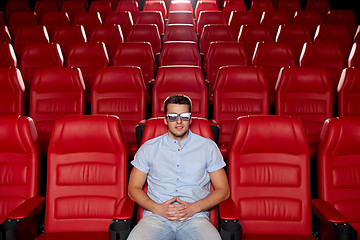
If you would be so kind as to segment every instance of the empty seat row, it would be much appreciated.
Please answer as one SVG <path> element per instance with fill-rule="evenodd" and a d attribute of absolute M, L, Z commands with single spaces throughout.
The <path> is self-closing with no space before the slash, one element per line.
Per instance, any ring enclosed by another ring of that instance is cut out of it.
<path fill-rule="evenodd" d="M 0 117 L 0 127 L 8 129 L 0 135 L 1 144 L 0 163 L 3 176 L 7 176 L 23 167 L 22 173 L 1 182 L 1 195 L 0 200 L 6 208 L 0 218 L 1 234 L 5 236 L 16 230 L 22 239 L 43 239 L 63 237 L 69 238 L 108 239 L 110 234 L 127 236 L 135 204 L 126 196 L 128 169 L 127 149 L 119 119 L 114 116 L 84 116 L 59 118 L 55 123 L 50 145 L 47 166 L 47 183 L 45 213 L 45 232 L 39 235 L 36 231 L 36 221 L 32 220 L 42 212 L 44 198 L 39 195 L 39 165 L 37 134 L 31 118 L 23 116 Z M 212 210 L 210 217 L 225 239 L 231 239 L 232 231 L 242 229 L 242 235 L 248 239 L 289 237 L 299 239 L 315 239 L 311 231 L 313 221 L 310 200 L 310 166 L 305 134 L 300 120 L 292 117 L 272 116 L 245 116 L 237 119 L 230 145 L 228 164 L 227 169 L 231 193 L 231 197 Z M 357 144 L 360 140 L 354 129 L 359 128 L 360 122 L 358 118 L 331 118 L 326 121 L 321 133 L 321 152 L 317 160 L 319 165 L 319 199 L 311 199 L 316 214 L 325 223 L 321 225 L 321 239 L 335 238 L 335 232 L 330 223 L 341 222 L 343 226 L 342 233 L 351 238 L 356 238 L 358 229 L 356 217 L 352 212 L 358 207 L 356 200 L 358 192 L 354 186 L 355 180 L 349 180 L 345 174 L 357 175 Z M 143 136 L 143 141 L 167 132 L 162 118 L 147 120 Z M 190 129 L 195 133 L 211 138 L 212 134 L 208 122 L 204 119 L 194 119 Z M 33 215 L 18 215 L 24 205 Z M 9 149 L 18 154 L 9 158 Z M 16 221 L 25 217 L 28 221 Z M 218 216 L 214 211 L 219 211 L 220 222 Z M 327 181 L 336 177 L 336 181 Z M 331 212 L 332 219 L 327 218 Z M 86 179 L 82 176 L 86 171 Z M 248 211 L 243 211 L 244 205 Z M 85 204 L 87 208 L 81 208 Z"/>

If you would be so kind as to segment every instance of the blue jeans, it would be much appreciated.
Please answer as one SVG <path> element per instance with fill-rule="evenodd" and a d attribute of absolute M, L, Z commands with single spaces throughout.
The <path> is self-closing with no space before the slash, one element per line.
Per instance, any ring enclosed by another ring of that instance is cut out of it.
<path fill-rule="evenodd" d="M 156 215 L 149 216 L 143 217 L 130 233 L 128 240 L 195 240 L 221 240 L 220 234 L 217 230 L 208 219 L 200 217 L 194 218 L 179 222 L 173 222 L 169 220 L 160 217 Z"/>

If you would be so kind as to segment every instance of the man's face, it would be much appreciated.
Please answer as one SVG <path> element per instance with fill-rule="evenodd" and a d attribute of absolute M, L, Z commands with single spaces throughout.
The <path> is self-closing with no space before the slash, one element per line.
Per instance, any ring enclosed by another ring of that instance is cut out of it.
<path fill-rule="evenodd" d="M 182 120 L 179 115 L 176 120 L 177 121 L 170 121 L 167 117 L 163 120 L 168 127 L 168 131 L 169 135 L 172 139 L 178 140 L 180 142 L 186 138 L 188 134 L 188 132 L 191 122 L 191 118 L 187 121 Z M 189 113 L 189 109 L 188 105 L 184 104 L 168 104 L 167 109 L 167 114 L 173 113 L 178 114 L 185 113 Z"/>

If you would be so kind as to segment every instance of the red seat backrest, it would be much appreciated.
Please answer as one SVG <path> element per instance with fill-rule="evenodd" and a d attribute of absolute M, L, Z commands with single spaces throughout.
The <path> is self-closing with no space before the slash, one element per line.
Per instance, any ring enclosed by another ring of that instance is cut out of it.
<path fill-rule="evenodd" d="M 139 5 L 138 1 L 134 0 L 131 0 L 127 1 L 119 1 L 116 10 L 116 12 L 123 11 L 127 11 L 131 12 L 132 19 L 135 23 L 136 22 L 138 15 L 140 11 L 139 9 Z"/>
<path fill-rule="evenodd" d="M 40 25 L 41 24 L 45 26 L 49 36 L 53 36 L 54 33 L 56 29 L 57 28 L 64 25 L 68 25 L 70 24 L 70 20 L 68 15 L 66 12 L 58 11 L 48 11 L 44 12 L 40 21 Z M 42 2 L 49 2 L 47 1 L 39 1 Z M 51 39 L 50 39 L 51 41 L 53 40 Z"/>
<path fill-rule="evenodd" d="M 172 12 L 189 11 L 191 12 L 191 15 L 193 15 L 193 9 L 192 4 L 190 0 L 180 0 L 178 1 L 172 1 L 170 2 L 169 11 L 169 15 Z"/>
<path fill-rule="evenodd" d="M 315 34 L 316 30 L 316 29 L 318 25 L 323 23 L 320 12 L 318 11 L 313 11 L 308 10 L 304 11 L 297 11 L 294 16 L 294 24 L 303 24 L 307 26 L 309 30 L 310 34 L 312 38 L 312 40 Z"/>
<path fill-rule="evenodd" d="M 321 67 L 326 69 L 331 86 L 333 94 L 333 100 L 335 103 L 337 98 L 336 94 L 336 90 L 340 77 L 342 71 L 346 66 L 346 61 L 341 48 L 340 44 L 336 43 L 326 42 L 309 42 L 304 44 L 302 53 L 299 60 L 299 65 L 307 67 Z"/>
<path fill-rule="evenodd" d="M 342 72 L 339 82 L 337 90 L 338 98 L 337 107 L 338 105 L 338 116 L 342 117 L 345 116 L 360 116 L 360 110 L 358 104 L 360 100 L 360 68 L 345 68 Z"/>
<path fill-rule="evenodd" d="M 158 28 L 156 24 L 135 24 L 130 27 L 129 32 L 126 38 L 125 39 L 126 42 L 149 42 L 151 45 L 154 54 L 160 54 L 161 48 L 161 41 L 160 34 Z"/>
<path fill-rule="evenodd" d="M 206 78 L 209 83 L 209 96 L 210 104 L 212 104 L 214 88 L 219 68 L 225 66 L 229 66 L 233 65 L 242 66 L 248 65 L 245 49 L 242 43 L 232 42 L 215 41 L 210 44 L 208 52 L 206 57 L 205 66 Z"/>
<path fill-rule="evenodd" d="M 196 4 L 194 12 L 195 20 L 197 21 L 199 17 L 201 11 L 219 11 L 219 8 L 216 2 L 214 1 L 197 1 Z"/>
<path fill-rule="evenodd" d="M 222 24 L 226 25 L 227 24 L 226 22 L 223 14 L 222 11 L 213 11 L 207 10 L 209 11 L 201 11 L 199 15 L 199 17 L 196 23 L 196 31 L 198 35 L 201 35 L 203 28 L 206 24 Z"/>
<path fill-rule="evenodd" d="M 147 86 L 150 80 L 154 79 L 155 75 L 155 68 L 156 66 L 155 57 L 149 42 L 125 42 L 117 45 L 114 56 L 110 63 L 111 66 L 127 66 L 131 65 L 140 67 L 143 75 L 144 80 Z"/>
<path fill-rule="evenodd" d="M 184 11 L 186 10 L 180 11 L 170 11 L 169 14 L 167 24 L 191 24 L 195 26 L 194 17 L 193 19 L 192 7 L 191 10 L 192 11 Z M 170 6 L 177 3 L 181 3 L 183 1 L 173 1 Z M 189 6 L 191 7 L 191 5 Z M 189 2 L 190 4 L 190 1 Z"/>
<path fill-rule="evenodd" d="M 228 163 L 228 174 L 231 197 L 236 207 L 243 230 L 243 238 L 250 234 L 275 235 L 275 237 L 269 236 L 269 239 L 279 239 L 285 237 L 279 235 L 304 235 L 311 236 L 312 232 L 310 197 L 310 164 L 307 144 L 301 121 L 297 118 L 273 116 L 250 116 L 237 118 L 229 148 Z M 312 239 L 310 238 L 298 238 L 302 239 Z"/>
<path fill-rule="evenodd" d="M 351 52 L 350 50 L 349 56 L 347 62 L 347 67 L 352 67 L 356 68 L 360 67 L 360 60 L 359 62 L 360 54 L 360 42 L 354 42 L 352 45 Z"/>
<path fill-rule="evenodd" d="M 170 41 L 188 41 L 197 42 L 198 41 L 194 26 L 195 25 L 189 24 L 168 24 L 166 28 L 166 32 L 165 32 L 163 41 L 165 42 Z"/>
<path fill-rule="evenodd" d="M 138 16 L 136 21 L 135 24 L 153 24 L 157 25 L 158 29 L 160 35 L 163 35 L 165 31 L 165 24 L 163 16 L 161 12 L 159 11 L 141 11 Z"/>
<path fill-rule="evenodd" d="M 295 12 L 303 10 L 301 5 L 300 0 L 277 0 L 278 4 L 277 2 L 276 10 L 281 11 L 285 11 L 288 17 L 289 21 L 289 23 L 293 23 L 293 20 Z"/>
<path fill-rule="evenodd" d="M 90 4 L 89 11 L 92 12 L 99 12 L 102 20 L 105 21 L 105 20 L 110 12 L 112 12 L 112 6 L 110 1 L 106 1 L 107 0 L 103 1 L 91 1 Z"/>
<path fill-rule="evenodd" d="M 159 68 L 157 73 L 153 90 L 152 101 L 152 117 L 159 117 L 164 116 L 164 111 L 163 107 L 164 101 L 169 95 L 174 94 L 183 94 L 189 96 L 192 101 L 192 116 L 196 117 L 200 117 L 207 118 L 207 90 L 203 74 L 201 67 L 195 66 L 187 66 L 164 66 Z"/>
<path fill-rule="evenodd" d="M 227 22 L 233 32 L 235 38 L 238 39 L 240 28 L 242 25 L 249 24 L 258 24 L 259 22 L 257 21 L 255 13 L 250 11 L 232 11 L 229 18 L 228 22 Z"/>
<path fill-rule="evenodd" d="M 275 106 L 275 87 L 281 67 L 297 66 L 297 62 L 293 54 L 291 46 L 287 43 L 277 42 L 258 42 L 255 49 L 252 61 L 252 65 L 262 67 L 264 73 L 268 88 L 269 94 L 269 106 Z"/>
<path fill-rule="evenodd" d="M 48 174 L 45 216 L 45 233 L 64 232 L 103 232 L 108 234 L 108 227 L 114 215 L 115 210 L 121 198 L 125 197 L 127 193 L 128 165 L 127 147 L 119 118 L 114 116 L 102 116 L 84 115 L 59 118 L 55 123 L 49 146 L 47 170 Z"/>
<path fill-rule="evenodd" d="M 5 43 L 12 43 L 12 38 L 9 31 L 7 26 L 4 24 L 6 23 L 2 24 L 1 23 L 1 19 L 0 22 L 0 42 Z"/>
<path fill-rule="evenodd" d="M 26 44 L 24 48 L 23 52 L 20 58 L 20 69 L 25 85 L 25 91 L 27 94 L 30 90 L 31 84 L 35 70 L 40 68 L 57 67 L 63 67 L 64 63 L 64 60 L 59 44 L 53 43 L 41 43 L 39 44 Z"/>
<path fill-rule="evenodd" d="M 124 37 L 125 39 L 129 31 L 131 25 L 133 25 L 133 19 L 130 11 L 122 11 L 120 12 L 110 12 L 107 17 L 103 23 L 103 24 L 108 25 L 113 25 L 115 24 L 120 25 Z"/>
<path fill-rule="evenodd" d="M 313 67 L 288 67 L 281 70 L 276 87 L 276 114 L 282 116 L 294 116 L 301 119 L 309 146 L 310 154 L 311 159 L 316 159 L 317 147 L 321 130 L 324 122 L 328 118 L 333 117 L 333 105 L 331 88 L 328 79 L 326 72 L 324 69 Z"/>
<path fill-rule="evenodd" d="M 103 21 L 99 12 L 96 12 L 87 11 L 83 12 L 77 12 L 74 17 L 74 20 L 71 22 L 76 25 L 81 25 L 84 27 L 86 35 L 89 36 L 90 36 L 93 30 L 94 26 L 98 25 L 102 25 Z"/>
<path fill-rule="evenodd" d="M 276 42 L 284 42 L 289 43 L 291 47 L 297 64 L 298 64 L 300 56 L 304 43 L 313 41 L 312 40 L 312 38 L 310 34 L 309 30 L 307 26 L 302 24 L 287 24 L 283 25 L 280 25 L 279 28 L 278 33 L 275 39 Z"/>
<path fill-rule="evenodd" d="M 20 70 L 14 67 L 7 68 L 0 68 L 0 115 L 24 115 L 25 105 L 25 99 L 24 97 L 25 87 Z"/>
<path fill-rule="evenodd" d="M 260 22 L 263 12 L 268 11 L 270 12 L 274 10 L 274 8 L 272 0 L 254 0 L 251 2 L 250 11 L 254 12 L 257 18 L 258 22 Z"/>
<path fill-rule="evenodd" d="M 135 127 L 140 121 L 146 118 L 146 86 L 142 76 L 141 70 L 139 67 L 131 66 L 120 66 L 118 67 L 109 67 L 100 69 L 95 76 L 94 84 L 92 89 L 91 114 L 104 114 L 115 115 L 119 117 L 121 121 L 129 148 L 129 157 L 132 159 L 137 149 Z"/>
<path fill-rule="evenodd" d="M 5 43 L 0 43 L 0 68 L 18 67 L 17 66 L 17 57 L 13 48 L 12 44 L 4 42 Z"/>
<path fill-rule="evenodd" d="M 164 20 L 167 19 L 167 8 L 165 3 L 166 2 L 162 0 L 160 1 L 156 1 L 152 0 L 154 1 L 145 1 L 143 8 L 143 12 L 146 11 L 160 11 Z"/>
<path fill-rule="evenodd" d="M 228 25 L 222 24 L 209 24 L 205 25 L 201 34 L 200 37 L 199 43 L 200 53 L 204 54 L 205 59 L 211 42 L 216 41 L 229 41 L 236 42 L 236 40 L 231 29 Z"/>
<path fill-rule="evenodd" d="M 222 10 L 225 20 L 226 23 L 229 23 L 229 20 L 231 15 L 233 11 L 237 11 L 241 12 L 241 11 L 245 12 L 247 10 L 244 1 L 239 1 L 225 0 L 223 4 Z"/>
<path fill-rule="evenodd" d="M 356 22 L 356 18 L 353 10 L 349 9 L 345 10 L 332 9 L 334 10 L 329 10 L 327 14 L 325 23 L 328 24 L 341 24 L 346 26 L 348 30 L 350 35 L 353 37 L 355 33 L 357 26 Z"/>
<path fill-rule="evenodd" d="M 285 11 L 274 11 L 268 12 L 270 11 L 264 11 L 262 17 L 260 21 L 260 24 L 264 24 L 268 26 L 273 40 L 275 40 L 278 30 L 279 26 L 285 24 L 289 24 L 289 21 L 288 16 L 287 16 Z"/>
<path fill-rule="evenodd" d="M 159 66 L 182 65 L 190 65 L 197 66 L 201 67 L 201 60 L 199 51 L 198 46 L 196 42 L 184 41 L 168 41 L 163 43 L 163 47 L 160 58 Z"/>
<path fill-rule="evenodd" d="M 239 116 L 250 115 L 269 115 L 269 108 L 268 91 L 264 75 L 262 70 L 260 67 L 250 66 L 224 66 L 219 69 L 214 89 L 214 119 L 220 127 L 219 140 L 219 147 L 224 157 L 227 158 L 228 147 L 236 120 Z"/>
<path fill-rule="evenodd" d="M 109 60 L 106 48 L 104 42 L 86 42 L 84 43 L 77 43 L 70 45 L 69 53 L 65 59 L 65 65 L 68 67 L 77 67 L 81 70 L 85 84 L 86 88 L 86 102 L 89 103 L 91 102 L 91 91 L 93 83 L 97 70 L 103 67 L 107 67 L 109 64 Z"/>
<path fill-rule="evenodd" d="M 81 115 L 85 114 L 85 85 L 80 70 L 77 68 L 62 67 L 60 68 L 46 68 L 35 71 L 30 91 L 30 111 L 29 115 L 34 121 L 38 132 L 42 153 L 46 156 L 47 151 L 55 120 L 64 116 L 77 115 Z"/>
<path fill-rule="evenodd" d="M 0 203 L 2 207 L 0 209 L 0 224 L 4 221 L 11 212 L 26 200 L 32 197 L 39 195 L 40 189 L 40 148 L 36 129 L 34 123 L 31 118 L 24 116 L 13 115 L 15 116 L 0 116 L 0 124 L 2 131 L 0 131 Z"/>

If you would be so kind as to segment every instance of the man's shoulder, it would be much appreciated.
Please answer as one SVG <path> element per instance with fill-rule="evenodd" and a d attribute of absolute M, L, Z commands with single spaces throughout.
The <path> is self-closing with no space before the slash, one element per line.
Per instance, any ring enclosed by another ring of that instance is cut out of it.
<path fill-rule="evenodd" d="M 212 139 L 205 137 L 202 136 L 198 134 L 192 132 L 192 140 L 197 142 L 201 141 L 202 143 L 206 143 L 210 144 L 215 143 Z"/>
<path fill-rule="evenodd" d="M 146 141 L 142 146 L 148 146 L 160 143 L 164 138 L 164 136 L 167 134 L 162 134 L 162 135 L 152 138 Z"/>

